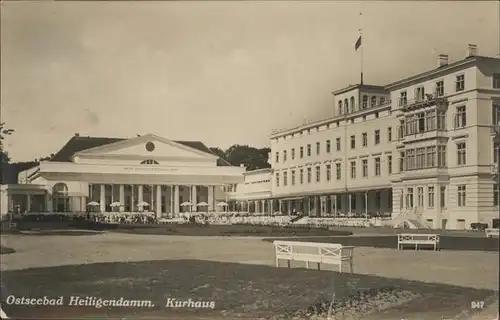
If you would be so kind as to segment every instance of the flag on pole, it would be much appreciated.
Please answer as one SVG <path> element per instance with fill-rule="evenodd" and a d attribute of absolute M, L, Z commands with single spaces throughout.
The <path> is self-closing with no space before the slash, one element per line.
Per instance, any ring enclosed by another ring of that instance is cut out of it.
<path fill-rule="evenodd" d="M 362 43 L 362 36 L 360 35 L 355 44 L 355 51 L 356 51 L 361 47 Z"/>

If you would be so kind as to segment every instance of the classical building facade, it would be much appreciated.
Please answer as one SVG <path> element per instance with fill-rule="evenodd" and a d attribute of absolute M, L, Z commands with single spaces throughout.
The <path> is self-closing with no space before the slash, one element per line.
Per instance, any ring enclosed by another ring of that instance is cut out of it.
<path fill-rule="evenodd" d="M 84 137 L 77 134 L 49 161 L 43 161 L 38 165 L 19 174 L 20 185 L 2 185 L 2 214 L 10 211 L 31 212 L 84 212 L 88 210 L 89 203 L 97 206 L 97 211 L 106 212 L 115 211 L 128 212 L 145 211 L 154 212 L 156 216 L 175 216 L 184 211 L 218 211 L 216 202 L 226 200 L 222 186 L 243 182 L 244 168 L 232 166 L 212 153 L 203 143 L 196 141 L 173 141 L 150 134 L 129 139 L 123 139 Z M 117 205 L 113 210 L 112 204 Z"/>
<path fill-rule="evenodd" d="M 313 216 L 322 216 L 352 213 L 369 216 L 374 213 L 390 213 L 393 218 L 408 213 L 417 214 L 432 228 L 465 229 L 475 222 L 497 224 L 499 216 L 498 154 L 500 150 L 495 138 L 500 118 L 500 58 L 478 56 L 475 45 L 469 45 L 464 59 L 449 64 L 447 55 L 439 55 L 436 68 L 383 86 L 360 84 L 335 91 L 333 117 L 301 126 L 272 133 L 270 161 L 272 169 L 264 180 L 270 180 L 270 187 L 266 184 L 260 185 L 260 193 L 270 190 L 271 196 L 285 212 L 298 211 Z M 239 184 L 230 199 L 241 199 L 246 188 Z"/>

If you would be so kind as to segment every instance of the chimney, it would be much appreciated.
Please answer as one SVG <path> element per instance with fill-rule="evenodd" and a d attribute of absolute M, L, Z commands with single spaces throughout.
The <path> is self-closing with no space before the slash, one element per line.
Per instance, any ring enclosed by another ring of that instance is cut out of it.
<path fill-rule="evenodd" d="M 473 56 L 477 56 L 477 45 L 473 44 L 468 44 L 466 52 L 466 58 L 473 57 Z"/>
<path fill-rule="evenodd" d="M 74 135 L 75 137 L 79 137 L 81 135 L 79 133 L 75 133 Z"/>
<path fill-rule="evenodd" d="M 448 55 L 443 54 L 439 54 L 438 57 L 437 62 L 437 66 L 438 68 L 444 66 L 448 65 Z"/>

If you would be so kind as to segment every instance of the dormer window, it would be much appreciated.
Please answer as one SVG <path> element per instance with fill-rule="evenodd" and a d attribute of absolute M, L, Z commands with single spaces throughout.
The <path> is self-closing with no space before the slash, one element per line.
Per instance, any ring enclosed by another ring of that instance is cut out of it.
<path fill-rule="evenodd" d="M 160 163 L 155 160 L 149 159 L 147 160 L 145 160 L 140 163 L 142 164 L 153 165 L 157 165 Z"/>
<path fill-rule="evenodd" d="M 345 112 L 348 113 L 350 112 L 349 107 L 348 99 L 346 99 L 348 98 L 344 99 L 344 102 Z"/>
<path fill-rule="evenodd" d="M 367 95 L 363 95 L 362 102 L 362 108 L 365 109 L 367 108 L 368 104 L 368 97 Z"/>
<path fill-rule="evenodd" d="M 343 105 L 341 100 L 339 101 L 338 102 L 338 113 L 340 116 L 343 112 Z"/>

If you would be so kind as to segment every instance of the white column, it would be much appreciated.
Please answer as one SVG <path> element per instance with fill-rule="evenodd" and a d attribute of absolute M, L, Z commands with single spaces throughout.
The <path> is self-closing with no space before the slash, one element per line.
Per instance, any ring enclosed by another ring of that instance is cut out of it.
<path fill-rule="evenodd" d="M 27 194 L 26 197 L 26 212 L 31 212 L 31 194 Z"/>
<path fill-rule="evenodd" d="M 135 185 L 131 185 L 130 202 L 130 208 L 131 212 L 135 212 L 134 204 L 135 192 Z"/>
<path fill-rule="evenodd" d="M 441 208 L 440 203 L 441 205 L 441 194 L 440 189 L 441 185 L 437 183 L 434 187 L 434 201 L 435 215 L 433 228 L 438 229 L 442 229 L 442 225 Z"/>
<path fill-rule="evenodd" d="M 169 190 L 170 200 L 170 209 L 169 216 L 172 217 L 174 216 L 174 186 L 171 185 L 167 187 L 167 190 Z"/>
<path fill-rule="evenodd" d="M 261 212 L 265 214 L 266 212 L 265 204 L 265 200 L 261 200 L 260 207 L 261 205 Z"/>
<path fill-rule="evenodd" d="M 364 194 L 364 199 L 365 213 L 365 217 L 368 218 L 368 192 L 367 190 Z"/>
<path fill-rule="evenodd" d="M 351 213 L 352 209 L 351 205 L 352 203 L 352 195 L 350 192 L 348 195 L 348 213 Z"/>
<path fill-rule="evenodd" d="M 125 204 L 125 186 L 122 184 L 120 184 L 119 187 L 119 201 L 121 205 L 120 204 L 119 210 L 120 212 L 124 212 L 125 208 L 124 206 Z"/>
<path fill-rule="evenodd" d="M 282 211 L 282 200 L 278 200 L 278 213 L 279 211 L 282 215 L 283 212 Z"/>
<path fill-rule="evenodd" d="M 140 203 L 144 201 L 143 198 L 144 194 L 143 193 L 144 189 L 143 191 L 143 185 L 138 185 L 138 203 Z M 143 206 L 142 208 L 138 207 L 138 209 L 143 209 Z"/>
<path fill-rule="evenodd" d="M 337 216 L 337 209 L 338 211 L 337 204 L 337 195 L 335 195 L 334 194 L 333 199 L 334 215 Z"/>
<path fill-rule="evenodd" d="M 150 204 L 148 212 L 149 211 L 155 211 L 155 194 L 154 185 L 150 185 Z"/>
<path fill-rule="evenodd" d="M 100 208 L 101 212 L 105 212 L 106 207 L 105 206 L 105 186 L 104 184 L 100 184 Z"/>
<path fill-rule="evenodd" d="M 216 203 L 215 205 L 214 192 L 215 186 L 208 186 L 208 205 L 209 203 L 208 210 L 211 211 L 215 211 Z"/>
<path fill-rule="evenodd" d="M 197 207 L 196 204 L 198 203 L 197 200 L 197 186 L 195 185 L 191 187 L 192 189 L 192 201 L 191 201 L 193 206 L 192 207 L 192 211 L 195 212 L 197 211 Z"/>
<path fill-rule="evenodd" d="M 176 185 L 174 187 L 174 202 L 173 200 L 174 205 L 174 209 L 173 214 L 174 216 L 178 216 L 179 212 L 179 187 L 180 186 Z"/>
<path fill-rule="evenodd" d="M 161 185 L 156 185 L 156 216 L 157 218 L 161 217 L 162 212 L 161 211 L 162 208 Z"/>

